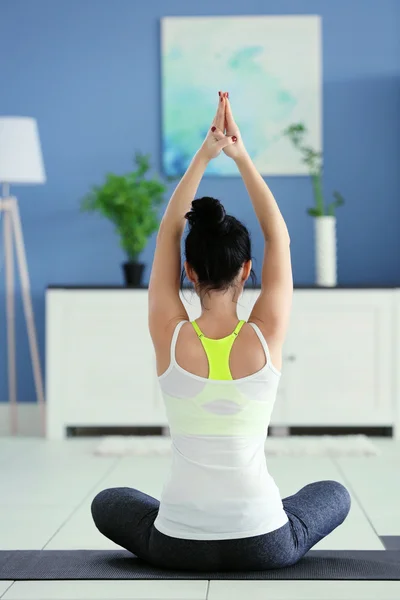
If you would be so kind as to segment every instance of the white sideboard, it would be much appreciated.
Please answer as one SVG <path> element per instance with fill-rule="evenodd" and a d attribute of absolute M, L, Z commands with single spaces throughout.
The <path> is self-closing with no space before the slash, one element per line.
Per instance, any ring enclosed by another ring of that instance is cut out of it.
<path fill-rule="evenodd" d="M 398 370 L 400 337 L 400 293 L 394 289 L 295 289 L 292 317 L 284 352 L 281 384 L 271 424 L 278 426 L 337 426 L 393 427 L 395 437 L 400 435 L 399 405 L 400 375 Z M 47 438 L 60 439 L 65 436 L 67 427 L 166 426 L 167 422 L 156 376 L 154 352 L 148 331 L 147 304 L 147 289 L 100 289 L 50 288 L 46 294 L 46 364 Z M 238 316 L 246 319 L 259 292 L 255 290 L 246 290 L 239 303 Z M 199 300 L 190 290 L 184 290 L 183 299 L 191 319 L 196 318 L 200 311 Z"/>

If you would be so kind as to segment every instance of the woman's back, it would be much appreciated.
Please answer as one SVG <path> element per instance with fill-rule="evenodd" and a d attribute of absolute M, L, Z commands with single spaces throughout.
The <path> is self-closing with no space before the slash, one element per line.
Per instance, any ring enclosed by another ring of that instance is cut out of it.
<path fill-rule="evenodd" d="M 271 363 L 268 347 L 257 325 L 239 322 L 233 332 L 221 338 L 211 339 L 196 325 L 183 321 L 176 326 L 172 337 L 169 367 L 159 378 L 167 413 L 173 444 L 173 457 L 171 473 L 164 488 L 155 525 L 163 534 L 188 539 L 230 539 L 264 534 L 287 523 L 279 492 L 267 469 L 264 452 L 264 444 L 279 382 L 280 374 Z M 240 370 L 240 355 L 238 350 L 234 365 L 231 355 L 236 346 L 245 357 L 246 342 L 250 357 L 246 370 Z M 206 358 L 206 364 L 197 368 L 198 353 L 189 351 L 190 347 L 197 345 L 190 330 L 194 332 L 200 343 L 200 349 Z M 210 378 L 208 374 L 217 373 L 226 374 L 224 379 Z M 177 350 L 180 346 L 181 359 L 179 363 Z M 259 347 L 263 354 L 260 361 Z M 186 338 L 181 336 L 186 329 Z"/>

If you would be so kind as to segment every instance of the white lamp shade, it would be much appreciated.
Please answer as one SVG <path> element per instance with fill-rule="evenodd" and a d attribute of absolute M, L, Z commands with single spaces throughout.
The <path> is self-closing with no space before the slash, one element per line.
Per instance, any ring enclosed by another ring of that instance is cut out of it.
<path fill-rule="evenodd" d="M 0 117 L 0 182 L 11 184 L 25 184 L 44 183 L 46 179 L 37 124 L 35 119 L 26 117 Z"/>

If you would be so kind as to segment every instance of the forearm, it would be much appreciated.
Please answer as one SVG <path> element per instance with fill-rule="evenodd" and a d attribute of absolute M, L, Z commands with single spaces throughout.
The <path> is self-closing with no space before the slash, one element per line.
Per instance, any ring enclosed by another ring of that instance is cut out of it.
<path fill-rule="evenodd" d="M 185 225 L 184 215 L 191 209 L 191 203 L 194 199 L 198 188 L 205 171 L 209 160 L 199 151 L 192 160 L 186 172 L 180 181 L 171 197 L 161 222 L 160 227 L 160 232 L 166 228 L 173 235 L 182 236 Z"/>
<path fill-rule="evenodd" d="M 278 240 L 289 241 L 289 235 L 287 227 L 274 196 L 252 161 L 248 154 L 237 159 L 236 163 L 253 205 L 257 218 L 259 222 L 265 238 L 267 241 Z"/>

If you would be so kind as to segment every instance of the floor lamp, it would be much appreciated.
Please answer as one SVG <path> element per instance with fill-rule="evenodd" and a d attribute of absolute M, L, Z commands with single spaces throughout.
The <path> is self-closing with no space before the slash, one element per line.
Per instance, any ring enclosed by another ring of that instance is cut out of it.
<path fill-rule="evenodd" d="M 45 433 L 45 413 L 43 381 L 32 302 L 24 241 L 17 199 L 10 194 L 10 184 L 41 184 L 46 180 L 37 125 L 35 119 L 22 117 L 0 117 L 0 182 L 1 186 L 0 207 L 0 214 L 3 218 L 3 234 L 5 277 L 7 341 L 8 371 L 8 386 L 12 435 L 16 434 L 18 430 L 16 341 L 15 334 L 15 271 L 14 264 L 15 256 L 18 269 L 32 364 L 37 401 L 40 410 L 42 433 Z"/>

